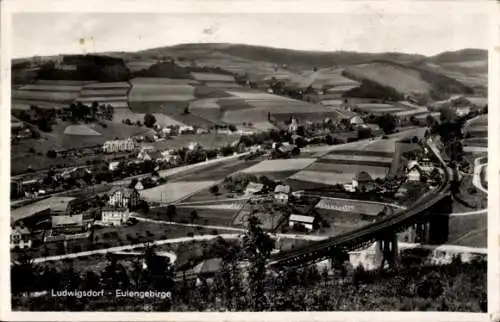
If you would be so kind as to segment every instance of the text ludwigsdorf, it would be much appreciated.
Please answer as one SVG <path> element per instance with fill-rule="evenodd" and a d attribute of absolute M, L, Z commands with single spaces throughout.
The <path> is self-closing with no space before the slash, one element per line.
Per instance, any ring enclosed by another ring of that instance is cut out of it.
<path fill-rule="evenodd" d="M 143 299 L 146 298 L 150 298 L 171 299 L 171 292 L 150 290 L 146 291 L 141 291 L 119 290 L 119 289 L 114 291 L 94 290 L 51 290 L 51 296 L 56 297 L 73 297 L 80 298 L 87 297 L 112 296 L 118 297 L 139 298 Z"/>

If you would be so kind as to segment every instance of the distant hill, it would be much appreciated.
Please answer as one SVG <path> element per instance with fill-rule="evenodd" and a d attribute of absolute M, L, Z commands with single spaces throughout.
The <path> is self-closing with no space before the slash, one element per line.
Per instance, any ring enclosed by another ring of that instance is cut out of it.
<path fill-rule="evenodd" d="M 269 62 L 281 65 L 292 65 L 310 68 L 315 67 L 330 67 L 336 65 L 345 65 L 365 63 L 370 61 L 383 59 L 403 63 L 410 63 L 425 59 L 425 56 L 421 55 L 400 53 L 363 53 L 343 51 L 329 52 L 295 50 L 260 46 L 237 44 L 211 43 L 204 43 L 200 44 L 184 44 L 167 47 L 154 48 L 134 53 L 136 55 L 156 56 L 166 55 L 191 59 L 201 59 L 216 52 L 233 56 L 253 61 L 258 61 Z"/>
<path fill-rule="evenodd" d="M 488 59 L 488 54 L 487 50 L 477 49 L 463 49 L 456 51 L 449 51 L 438 54 L 439 55 L 432 56 L 426 59 L 427 62 L 436 63 L 434 64 L 451 63 L 463 62 L 474 61 L 482 61 Z"/>

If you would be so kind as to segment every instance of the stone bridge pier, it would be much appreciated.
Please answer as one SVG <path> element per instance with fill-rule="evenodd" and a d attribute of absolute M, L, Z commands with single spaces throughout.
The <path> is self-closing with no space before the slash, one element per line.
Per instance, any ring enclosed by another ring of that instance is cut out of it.
<path fill-rule="evenodd" d="M 398 238 L 396 233 L 394 233 L 389 236 L 383 239 L 379 240 L 375 243 L 375 263 L 379 268 L 384 268 L 386 263 L 390 267 L 395 267 L 397 263 L 399 251 L 398 248 Z"/>

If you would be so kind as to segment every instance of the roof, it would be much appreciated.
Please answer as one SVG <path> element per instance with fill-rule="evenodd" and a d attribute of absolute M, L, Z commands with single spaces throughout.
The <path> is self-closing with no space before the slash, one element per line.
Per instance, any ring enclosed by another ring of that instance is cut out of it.
<path fill-rule="evenodd" d="M 300 215 L 296 214 L 292 214 L 289 219 L 290 221 L 294 221 L 299 222 L 312 224 L 314 222 L 315 218 L 316 217 L 310 216 Z"/>
<path fill-rule="evenodd" d="M 250 192 L 258 192 L 262 190 L 263 188 L 263 184 L 253 182 L 249 182 L 247 186 L 245 190 L 245 191 Z"/>
<path fill-rule="evenodd" d="M 212 274 L 217 272 L 221 269 L 222 265 L 222 259 L 220 258 L 213 258 L 204 261 L 200 263 L 193 268 L 193 272 L 196 274 Z"/>
<path fill-rule="evenodd" d="M 136 191 L 135 189 L 124 186 L 114 186 L 108 191 L 108 195 L 112 195 L 119 191 L 120 191 L 127 197 L 129 196 Z"/>
<path fill-rule="evenodd" d="M 358 182 L 362 182 L 371 181 L 372 179 L 370 175 L 365 171 L 361 171 L 356 175 L 356 179 Z"/>
<path fill-rule="evenodd" d="M 62 226 L 71 225 L 82 225 L 83 223 L 83 214 L 79 214 L 77 215 L 70 216 L 62 215 L 56 216 L 52 216 L 52 227 Z"/>
<path fill-rule="evenodd" d="M 291 190 L 290 186 L 286 185 L 280 185 L 276 186 L 276 187 L 274 191 L 276 193 L 282 193 L 289 194 Z"/>

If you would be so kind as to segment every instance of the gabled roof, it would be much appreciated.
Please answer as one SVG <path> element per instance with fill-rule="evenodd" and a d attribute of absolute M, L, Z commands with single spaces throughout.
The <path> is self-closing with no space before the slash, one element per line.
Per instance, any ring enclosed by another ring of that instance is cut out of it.
<path fill-rule="evenodd" d="M 365 171 L 360 171 L 356 176 L 356 180 L 359 182 L 364 182 L 371 181 L 372 179 L 370 175 Z"/>
<path fill-rule="evenodd" d="M 274 191 L 276 193 L 282 193 L 289 194 L 291 190 L 290 186 L 286 185 L 280 185 L 276 186 L 276 187 Z"/>
<path fill-rule="evenodd" d="M 289 219 L 290 221 L 294 221 L 299 222 L 312 224 L 314 222 L 315 218 L 316 217 L 310 216 L 300 215 L 296 214 L 292 214 Z"/>
<path fill-rule="evenodd" d="M 245 190 L 245 191 L 250 192 L 258 192 L 262 190 L 264 186 L 263 185 L 263 184 L 253 182 L 249 182 L 247 186 Z"/>
<path fill-rule="evenodd" d="M 112 195 L 119 191 L 120 191 L 127 197 L 129 197 L 131 194 L 136 192 L 136 190 L 135 189 L 123 186 L 114 186 L 108 191 L 108 195 Z"/>
<path fill-rule="evenodd" d="M 62 226 L 71 225 L 82 225 L 83 223 L 83 214 L 79 214 L 77 215 L 70 216 L 62 215 L 56 216 L 52 216 L 52 227 Z"/>
<path fill-rule="evenodd" d="M 213 274 L 217 272 L 221 269 L 222 265 L 222 259 L 220 258 L 211 258 L 200 263 L 193 268 L 193 272 L 196 274 Z"/>

